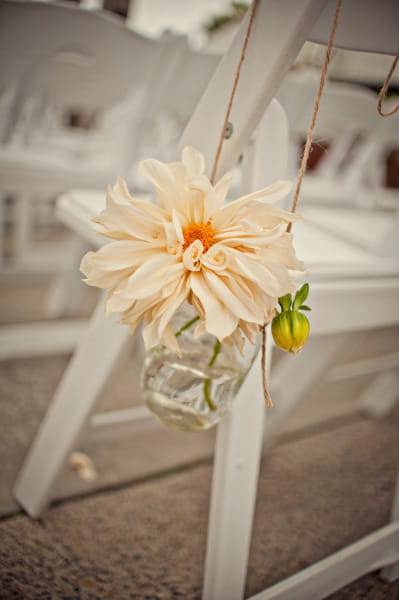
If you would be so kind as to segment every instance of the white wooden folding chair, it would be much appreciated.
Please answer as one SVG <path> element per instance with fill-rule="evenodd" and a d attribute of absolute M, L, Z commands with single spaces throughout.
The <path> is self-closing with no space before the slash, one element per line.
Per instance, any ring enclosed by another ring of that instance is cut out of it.
<path fill-rule="evenodd" d="M 234 410 L 218 427 L 203 598 L 207 600 L 239 600 L 243 596 L 261 449 L 263 438 L 264 409 L 261 399 L 259 365 L 252 369 L 238 395 Z M 15 489 L 15 497 L 31 516 L 38 516 L 50 500 L 54 482 L 92 412 L 98 392 L 113 363 L 127 341 L 127 331 L 106 320 L 99 305 L 86 335 L 80 344 L 64 377 L 18 478 Z M 233 135 L 225 144 L 219 167 L 219 175 L 231 166 L 247 141 L 306 38 L 326 41 L 335 2 L 312 0 L 292 3 L 288 0 L 260 0 L 232 114 Z M 323 275 L 323 250 L 327 251 L 328 279 L 313 282 L 312 301 L 314 308 L 311 325 L 316 333 L 347 332 L 361 328 L 387 325 L 398 320 L 397 302 L 399 295 L 398 273 L 391 273 L 391 277 L 379 277 L 378 267 L 385 263 L 373 264 L 374 255 L 308 225 L 302 240 L 310 253 L 317 251 L 319 275 Z M 385 575 L 393 579 L 398 576 L 398 511 L 395 507 L 391 524 L 287 581 L 257 595 L 256 599 L 305 600 L 321 598 L 369 570 L 391 564 Z M 225 56 L 192 118 L 181 141 L 182 145 L 189 143 L 201 149 L 208 165 L 212 165 L 231 87 L 226 82 L 232 83 L 246 30 L 246 19 Z M 392 26 L 399 7 L 388 1 L 377 7 L 371 2 L 350 2 L 343 10 L 337 44 L 362 49 L 396 52 L 396 41 Z M 276 127 L 269 126 L 271 147 L 285 143 L 283 119 L 274 102 L 270 108 Z M 94 196 L 85 203 L 76 192 L 76 211 L 68 217 L 70 223 L 82 228 L 78 213 L 90 213 L 89 205 L 95 203 Z M 338 276 L 349 255 L 357 274 L 360 269 L 369 275 L 354 281 Z M 376 20 L 385 26 L 383 38 L 374 31 Z M 367 17 L 364 29 L 357 24 L 365 13 Z M 369 308 L 378 302 L 380 310 L 370 314 Z M 376 268 L 371 278 L 368 260 Z M 337 259 L 345 255 L 344 262 Z M 278 173 L 280 162 L 275 166 Z M 359 295 L 363 301 L 359 306 Z"/>
<path fill-rule="evenodd" d="M 170 44 L 157 43 L 126 29 L 119 19 L 86 11 L 66 4 L 3 0 L 0 4 L 0 88 L 9 94 L 9 101 L 4 108 L 4 124 L 0 149 L 0 206 L 9 197 L 13 197 L 13 258 L 0 266 L 7 271 L 38 271 L 49 268 L 60 274 L 78 252 L 82 252 L 81 243 L 76 237 L 37 254 L 30 246 L 30 238 L 37 200 L 49 202 L 61 192 L 77 185 L 86 186 L 104 185 L 119 172 L 126 172 L 135 147 L 131 142 L 142 115 L 147 113 L 145 98 L 163 79 L 154 72 L 173 50 Z M 3 358 L 17 356 L 22 353 L 71 352 L 87 321 L 75 318 L 68 323 L 60 321 L 40 324 L 19 324 L 3 326 L 0 332 L 0 354 Z M 92 128 L 76 130 L 66 126 L 64 121 L 74 112 L 92 117 L 96 124 Z M 59 316 L 63 307 L 63 295 L 56 286 L 49 302 L 53 316 Z M 76 277 L 68 282 L 76 294 L 80 283 Z M 3 236 L 4 221 L 0 221 L 0 247 Z"/>
<path fill-rule="evenodd" d="M 187 78 L 187 67 L 182 73 L 182 62 L 193 54 L 185 36 L 167 33 L 157 40 L 149 39 L 127 28 L 117 19 L 103 13 L 88 12 L 67 4 L 3 0 L 0 5 L 0 90 L 8 90 L 8 101 L 4 107 L 4 124 L 0 149 L 0 215 L 6 199 L 11 196 L 14 201 L 12 259 L 1 265 L 5 271 L 19 272 L 48 270 L 54 274 L 45 308 L 48 317 L 60 317 L 73 310 L 82 290 L 77 266 L 85 248 L 79 238 L 74 237 L 38 252 L 30 244 L 35 211 L 39 202 L 48 203 L 62 192 L 74 187 L 103 188 L 121 174 L 127 179 L 131 178 L 131 166 L 140 148 L 152 143 L 152 148 L 161 153 L 176 143 L 177 132 L 183 128 L 187 115 L 175 110 L 173 137 L 156 129 L 162 115 L 165 121 L 170 110 L 171 89 L 178 94 L 183 84 L 176 80 L 179 72 L 183 83 Z M 65 324 L 62 320 L 42 323 L 3 326 L 0 331 L 0 356 L 7 357 L 72 350 L 87 321 L 76 319 Z M 198 67 L 190 100 L 192 106 L 201 94 L 220 57 L 196 53 L 192 67 Z M 64 120 L 74 114 L 92 117 L 92 125 L 86 128 L 67 127 Z M 4 222 L 0 219 L 0 247 Z"/>
<path fill-rule="evenodd" d="M 317 205 L 324 204 L 397 210 L 399 206 L 399 193 L 397 189 L 387 189 L 386 181 L 387 159 L 390 152 L 398 148 L 398 132 L 399 118 L 397 114 L 388 119 L 381 118 L 376 109 L 377 93 L 363 85 L 347 82 L 327 80 L 324 88 L 313 137 L 314 145 L 313 150 L 319 149 L 314 166 L 305 176 L 302 187 L 302 202 Z M 277 97 L 286 111 L 290 127 L 290 147 L 289 174 L 296 173 L 300 161 L 301 147 L 304 143 L 311 118 L 312 100 L 315 96 L 319 80 L 319 72 L 313 67 L 294 70 L 289 73 L 278 90 Z M 395 106 L 395 98 L 384 102 L 385 111 L 390 104 Z M 382 70 L 379 76 L 381 80 L 385 76 Z"/>
<path fill-rule="evenodd" d="M 135 164 L 132 157 L 155 156 L 163 160 L 172 160 L 181 134 L 189 119 L 191 113 L 200 98 L 220 59 L 218 55 L 192 49 L 186 36 L 169 32 L 165 32 L 160 39 L 153 43 L 158 49 L 159 54 L 156 63 L 156 81 L 152 80 L 150 71 L 145 93 L 141 94 L 140 108 L 137 112 L 135 135 L 132 137 L 124 126 L 124 139 L 116 143 L 116 156 L 124 155 L 120 163 L 127 167 L 118 173 L 124 175 L 128 183 L 136 189 L 146 184 L 137 171 L 137 160 Z M 81 288 L 78 266 L 83 252 L 81 244 L 76 243 L 67 269 L 55 278 L 46 304 L 47 314 L 53 317 L 61 316 L 73 310 Z M 107 184 L 113 181 L 117 175 L 104 171 L 102 175 L 103 181 L 107 178 Z M 131 102 L 127 101 L 121 109 L 132 109 Z M 96 180 L 95 187 L 101 188 L 100 178 Z M 118 120 L 123 127 L 123 118 Z M 110 115 L 115 121 L 115 115 Z"/>
<path fill-rule="evenodd" d="M 119 174 L 127 178 L 140 146 L 147 138 L 147 129 L 160 114 L 165 114 L 164 105 L 169 98 L 173 79 L 182 59 L 189 51 L 186 37 L 168 33 L 157 40 L 147 38 L 127 28 L 120 20 L 105 13 L 86 11 L 72 5 L 19 0 L 2 0 L 0 7 L 0 88 L 10 92 L 2 117 L 3 124 L 0 151 L 0 197 L 13 196 L 16 204 L 14 265 L 25 261 L 25 269 L 33 261 L 28 236 L 32 203 L 38 199 L 50 199 L 72 187 L 104 187 Z M 217 56 L 207 56 L 208 72 L 199 77 L 195 88 L 198 97 L 217 64 Z M 155 142 L 166 146 L 168 141 L 155 132 Z M 84 121 L 80 127 L 73 127 L 69 119 Z"/>
<path fill-rule="evenodd" d="M 107 145 L 113 146 L 116 129 L 115 123 L 105 131 L 102 121 L 105 110 L 123 100 L 130 86 L 117 69 L 110 93 L 101 82 L 101 70 L 110 72 L 113 60 L 119 56 L 111 51 L 111 62 L 107 62 L 104 42 L 101 50 L 99 40 L 110 40 L 112 47 L 126 53 L 141 48 L 144 52 L 145 39 L 131 35 L 130 40 L 123 36 L 123 26 L 115 20 L 89 14 L 72 7 L 32 2 L 5 2 L 0 4 L 0 51 L 2 58 L 0 70 L 0 87 L 11 93 L 11 99 L 1 115 L 3 123 L 0 156 L 1 200 L 12 197 L 14 210 L 13 227 L 15 234 L 12 241 L 12 265 L 27 268 L 34 258 L 39 266 L 43 261 L 33 253 L 29 243 L 36 203 L 49 200 L 76 181 L 92 185 L 96 178 L 101 178 L 115 161 L 119 167 L 126 168 L 108 152 Z M 67 122 L 74 112 L 87 119 L 86 127 L 78 128 L 68 127 Z M 148 54 L 150 62 L 156 56 L 148 40 Z M 135 112 L 131 110 L 123 116 L 131 122 Z M 47 253 L 45 258 L 54 257 L 54 253 Z M 113 35 L 118 41 L 113 45 Z M 91 156 L 97 160 L 91 164 Z"/>

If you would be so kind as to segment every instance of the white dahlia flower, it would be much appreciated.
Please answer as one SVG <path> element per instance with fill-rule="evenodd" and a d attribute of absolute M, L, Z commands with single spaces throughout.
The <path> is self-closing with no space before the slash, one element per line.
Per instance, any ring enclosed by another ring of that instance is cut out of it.
<path fill-rule="evenodd" d="M 303 274 L 303 263 L 296 258 L 292 243 L 292 234 L 286 232 L 287 223 L 298 220 L 298 216 L 270 205 L 286 196 L 292 186 L 290 182 L 278 181 L 266 188 L 225 204 L 225 200 L 231 181 L 231 173 L 227 173 L 213 186 L 204 172 L 204 160 L 201 152 L 187 146 L 182 152 L 182 162 L 165 164 L 153 159 L 143 160 L 140 170 L 152 183 L 157 193 L 156 204 L 131 197 L 123 180 L 108 188 L 106 209 L 94 220 L 98 233 L 114 240 L 96 252 L 89 252 L 82 258 L 81 269 L 89 285 L 109 289 L 106 299 L 106 313 L 120 313 L 122 323 L 128 323 L 133 333 L 140 322 L 144 322 L 143 336 L 147 350 L 161 343 L 179 354 L 179 345 L 170 321 L 186 301 L 193 306 L 199 317 L 195 334 L 210 333 L 220 341 L 241 345 L 244 335 L 251 340 L 262 325 L 272 318 L 279 297 L 296 290 L 292 275 Z"/>

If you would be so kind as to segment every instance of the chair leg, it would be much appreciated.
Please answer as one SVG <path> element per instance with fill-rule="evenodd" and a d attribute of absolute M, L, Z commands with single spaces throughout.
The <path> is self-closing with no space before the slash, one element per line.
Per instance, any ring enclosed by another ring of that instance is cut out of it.
<path fill-rule="evenodd" d="M 384 568 L 381 573 L 382 577 L 387 581 L 391 582 L 399 578 L 399 561 L 398 561 Z M 399 523 L 399 470 L 398 472 L 396 486 L 391 513 L 391 523 Z M 399 535 L 398 533 L 397 547 L 399 548 Z"/>
<path fill-rule="evenodd" d="M 358 411 L 363 415 L 373 419 L 378 419 L 387 418 L 394 410 L 398 404 L 399 400 L 399 369 L 395 370 L 391 369 L 376 375 L 367 388 L 362 394 L 359 400 Z"/>
<path fill-rule="evenodd" d="M 13 254 L 13 259 L 17 264 L 21 264 L 28 255 L 30 238 L 32 230 L 32 208 L 30 198 L 28 194 L 19 194 L 15 200 L 15 211 L 13 216 L 14 220 L 14 246 L 12 250 Z"/>
<path fill-rule="evenodd" d="M 97 397 L 120 354 L 128 343 L 130 338 L 129 329 L 125 326 L 119 326 L 105 317 L 102 300 L 100 301 L 91 320 L 86 333 L 82 338 L 61 381 L 19 475 L 14 490 L 14 495 L 23 508 L 33 517 L 38 517 L 50 501 L 52 489 L 56 479 L 74 446 L 92 411 Z"/>
<path fill-rule="evenodd" d="M 82 295 L 84 287 L 79 272 L 79 264 L 83 255 L 87 250 L 87 243 L 77 237 L 71 240 L 70 248 L 68 254 L 68 263 L 66 269 L 55 276 L 51 284 L 50 290 L 46 299 L 45 308 L 47 317 L 56 318 L 70 314 L 78 303 Z"/>
<path fill-rule="evenodd" d="M 5 244 L 6 222 L 6 197 L 4 194 L 0 194 L 0 269 L 3 265 L 5 260 Z"/>
<path fill-rule="evenodd" d="M 203 600 L 239 600 L 243 599 L 252 527 L 253 515 L 255 504 L 262 443 L 265 408 L 262 396 L 260 361 L 257 359 L 234 402 L 234 409 L 219 426 L 217 434 L 208 533 L 203 594 Z M 267 355 L 270 357 L 272 346 L 269 342 Z"/>

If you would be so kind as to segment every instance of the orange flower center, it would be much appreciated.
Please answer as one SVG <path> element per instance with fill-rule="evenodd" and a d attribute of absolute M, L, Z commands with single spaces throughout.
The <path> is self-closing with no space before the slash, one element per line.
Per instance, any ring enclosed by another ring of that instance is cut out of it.
<path fill-rule="evenodd" d="M 205 253 L 215 242 L 214 235 L 215 235 L 215 231 L 209 221 L 206 223 L 192 223 L 187 227 L 183 229 L 184 240 L 183 249 L 184 250 L 190 246 L 197 239 L 201 241 L 203 245 Z"/>

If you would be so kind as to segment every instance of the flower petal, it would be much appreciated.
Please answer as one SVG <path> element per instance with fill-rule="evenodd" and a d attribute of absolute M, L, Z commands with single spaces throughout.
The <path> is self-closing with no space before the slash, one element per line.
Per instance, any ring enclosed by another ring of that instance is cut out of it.
<path fill-rule="evenodd" d="M 131 269 L 124 269 L 108 271 L 104 271 L 98 267 L 93 259 L 97 254 L 94 252 L 88 252 L 82 259 L 80 266 L 80 270 L 87 278 L 82 280 L 88 285 L 101 288 L 112 288 L 118 284 L 122 280 L 129 276 L 131 272 Z"/>
<path fill-rule="evenodd" d="M 203 154 L 198 150 L 190 146 L 188 146 L 183 149 L 182 154 L 182 163 L 186 166 L 187 172 L 187 177 L 190 179 L 197 176 L 202 174 L 205 168 L 205 164 Z"/>
<path fill-rule="evenodd" d="M 238 211 L 242 208 L 253 202 L 266 202 L 273 203 L 285 197 L 289 192 L 292 186 L 292 183 L 288 181 L 276 181 L 275 183 L 263 189 L 247 195 L 229 203 L 220 210 L 214 218 L 214 226 L 217 228 L 226 224 L 237 215 Z"/>
<path fill-rule="evenodd" d="M 154 219 L 162 220 L 168 217 L 168 212 L 161 207 L 149 201 L 136 198 L 131 196 L 126 183 L 121 177 L 118 177 L 116 183 L 113 188 L 114 193 L 119 197 L 120 201 L 134 206 L 134 208 L 146 214 Z"/>
<path fill-rule="evenodd" d="M 219 204 L 218 208 L 222 205 L 225 200 L 233 178 L 233 172 L 228 170 L 225 175 L 221 177 L 214 187 L 216 195 L 217 195 Z"/>
<path fill-rule="evenodd" d="M 172 219 L 174 227 L 178 241 L 182 244 L 184 244 L 184 236 L 181 221 L 181 215 L 175 210 L 173 210 L 172 215 Z"/>
<path fill-rule="evenodd" d="M 159 338 L 158 331 L 158 321 L 153 321 L 143 328 L 142 333 L 145 347 L 147 351 L 151 350 L 153 348 L 162 343 L 171 350 L 177 354 L 181 356 L 180 348 L 177 340 L 170 325 L 166 329 L 161 339 Z"/>
<path fill-rule="evenodd" d="M 122 298 L 135 300 L 142 299 L 160 291 L 168 283 L 183 275 L 185 269 L 182 263 L 176 259 L 174 255 L 163 255 L 154 257 L 142 264 L 128 280 L 125 289 L 118 294 Z"/>
<path fill-rule="evenodd" d="M 201 266 L 200 260 L 203 253 L 204 248 L 202 243 L 198 238 L 184 251 L 183 256 L 183 263 L 186 268 L 191 271 L 200 271 Z"/>
<path fill-rule="evenodd" d="M 95 267 L 102 271 L 117 271 L 123 269 L 129 269 L 132 271 L 150 258 L 159 254 L 160 248 L 155 245 L 146 245 L 139 241 L 133 240 L 124 240 L 110 243 L 104 246 L 95 252 L 90 253 L 90 262 L 92 267 Z M 82 266 L 87 265 L 89 261 L 82 259 Z"/>
<path fill-rule="evenodd" d="M 168 297 L 159 308 L 160 317 L 159 322 L 159 334 L 162 336 L 166 327 L 182 304 L 186 301 L 189 289 L 188 286 L 188 277 L 180 278 L 175 287 Z"/>
<path fill-rule="evenodd" d="M 154 186 L 158 193 L 158 202 L 165 207 L 168 211 L 172 212 L 174 208 L 180 209 L 180 191 L 172 170 L 165 164 L 155 159 L 146 159 L 139 164 L 139 172 L 147 178 Z"/>
<path fill-rule="evenodd" d="M 238 318 L 228 310 L 228 308 L 215 296 L 213 292 L 201 271 L 190 274 L 189 284 L 193 292 L 198 298 L 203 308 L 205 316 L 205 322 L 206 330 L 217 337 L 221 341 L 232 333 L 237 326 L 238 322 Z"/>
<path fill-rule="evenodd" d="M 205 271 L 204 276 L 210 288 L 214 294 L 232 314 L 236 315 L 238 319 L 242 319 L 251 322 L 262 322 L 263 316 L 263 310 L 262 306 L 258 306 L 251 302 L 252 298 L 248 297 L 244 289 L 239 285 L 239 281 L 226 277 L 222 277 L 217 275 L 211 271 Z"/>
<path fill-rule="evenodd" d="M 297 258 L 295 250 L 293 246 L 293 234 L 285 232 L 273 245 L 264 250 L 264 255 L 268 258 L 272 259 L 286 266 L 288 269 L 296 271 L 303 275 L 305 274 L 305 266 L 303 262 Z"/>
<path fill-rule="evenodd" d="M 221 272 L 226 271 L 229 267 L 231 260 L 231 256 L 230 249 L 222 244 L 217 243 L 210 247 L 208 251 L 200 257 L 202 265 L 208 269 L 212 270 L 216 272 Z"/>
<path fill-rule="evenodd" d="M 125 239 L 133 238 L 135 239 L 150 240 L 154 239 L 154 235 L 159 235 L 160 228 L 159 223 L 148 216 L 134 210 L 133 206 L 122 201 L 118 191 L 117 186 L 112 187 L 110 185 L 107 189 L 107 208 L 97 217 L 92 220 L 100 226 L 97 231 L 103 235 L 116 234 L 123 235 Z"/>
<path fill-rule="evenodd" d="M 274 203 L 286 197 L 292 188 L 292 182 L 285 180 L 277 180 L 272 184 L 260 190 L 251 193 L 237 200 L 237 202 L 243 202 L 241 201 L 250 202 L 257 201 L 259 202 L 264 201 L 262 202 Z"/>

